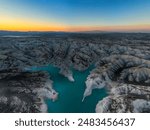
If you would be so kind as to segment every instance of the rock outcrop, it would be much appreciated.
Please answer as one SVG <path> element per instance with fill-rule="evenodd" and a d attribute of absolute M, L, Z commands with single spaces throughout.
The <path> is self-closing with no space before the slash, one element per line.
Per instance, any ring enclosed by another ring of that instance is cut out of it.
<path fill-rule="evenodd" d="M 113 55 L 103 58 L 98 62 L 96 67 L 87 78 L 86 85 L 87 87 L 84 94 L 84 97 L 89 96 L 92 92 L 93 89 L 97 88 L 99 89 L 104 87 L 108 90 L 109 96 L 98 103 L 96 107 L 96 112 L 150 112 L 150 108 L 149 110 L 148 107 L 150 105 L 145 105 L 142 107 L 143 104 L 149 103 L 150 99 L 150 78 L 149 74 L 150 70 L 150 61 L 143 58 L 135 57 L 137 56 L 123 55 Z M 137 101 L 141 101 L 144 103 L 140 103 L 138 107 Z"/>
<path fill-rule="evenodd" d="M 56 100 L 57 96 L 57 92 L 54 91 L 52 87 L 52 80 L 51 82 L 49 76 L 47 73 L 43 72 L 31 72 L 33 73 L 27 72 L 23 72 L 22 70 L 12 69 L 13 70 L 10 69 L 6 70 L 0 71 L 0 94 L 1 92 L 0 101 L 0 112 L 33 112 L 31 113 L 38 112 L 47 112 L 47 106 L 44 101 L 45 98 L 50 98 L 48 99 Z"/>

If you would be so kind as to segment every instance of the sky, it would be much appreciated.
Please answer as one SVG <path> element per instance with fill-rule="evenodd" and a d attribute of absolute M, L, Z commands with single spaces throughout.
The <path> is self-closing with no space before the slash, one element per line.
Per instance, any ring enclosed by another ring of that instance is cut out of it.
<path fill-rule="evenodd" d="M 0 30 L 23 31 L 67 31 L 71 32 L 78 31 L 89 31 L 93 30 L 110 31 L 127 31 L 150 32 L 150 0 L 0 0 Z"/>

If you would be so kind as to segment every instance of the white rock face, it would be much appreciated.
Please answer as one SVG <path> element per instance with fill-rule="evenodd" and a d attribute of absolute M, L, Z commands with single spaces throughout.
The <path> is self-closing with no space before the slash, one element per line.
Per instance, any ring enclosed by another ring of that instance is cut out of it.
<path fill-rule="evenodd" d="M 74 82 L 75 81 L 72 75 L 68 75 L 68 77 L 67 77 L 69 81 Z"/>
<path fill-rule="evenodd" d="M 61 68 L 60 72 L 59 73 L 66 77 L 66 79 L 67 77 L 69 81 L 74 82 L 75 81 L 73 77 L 72 71 L 68 69 Z"/>
<path fill-rule="evenodd" d="M 84 98 L 92 94 L 92 90 L 95 89 L 101 89 L 107 86 L 109 86 L 109 85 L 111 82 L 110 77 L 109 79 L 107 72 L 106 74 L 105 69 L 104 67 L 98 68 L 100 67 L 96 68 L 90 72 L 90 74 L 87 78 L 86 83 L 85 81 L 86 85 L 86 88 L 83 96 L 83 100 L 82 100 L 83 102 Z"/>
<path fill-rule="evenodd" d="M 58 96 L 58 94 L 52 87 L 52 81 L 48 80 L 45 84 L 46 85 L 42 88 L 39 88 L 34 90 L 34 93 L 38 93 L 39 97 L 43 97 L 51 99 L 53 101 L 57 100 Z"/>
<path fill-rule="evenodd" d="M 93 78 L 90 76 L 89 76 L 86 81 L 85 84 L 86 82 L 86 88 L 83 96 L 83 100 L 81 101 L 84 101 L 85 97 L 90 96 L 92 94 L 92 90 L 98 88 L 96 89 L 100 89 L 104 87 L 105 87 L 106 83 L 105 81 L 101 81 L 103 80 L 99 77 Z"/>
<path fill-rule="evenodd" d="M 132 105 L 134 109 L 133 110 L 134 114 L 135 113 L 148 112 L 150 109 L 150 101 L 148 101 L 141 99 L 136 99 L 136 100 L 132 102 Z"/>
<path fill-rule="evenodd" d="M 44 100 L 40 101 L 42 102 L 40 106 L 41 112 L 43 113 L 47 112 L 47 108 L 48 110 L 46 103 L 45 104 Z"/>
<path fill-rule="evenodd" d="M 109 108 L 112 102 L 111 98 L 107 97 L 103 99 L 104 100 L 99 101 L 97 105 L 96 106 L 96 111 L 95 109 L 96 113 L 105 113 L 109 112 Z"/>

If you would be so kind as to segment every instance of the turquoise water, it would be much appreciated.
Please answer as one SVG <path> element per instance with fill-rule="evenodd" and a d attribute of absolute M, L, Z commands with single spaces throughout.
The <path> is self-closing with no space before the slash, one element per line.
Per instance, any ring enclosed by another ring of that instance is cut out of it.
<path fill-rule="evenodd" d="M 59 74 L 59 69 L 50 65 L 46 67 L 35 68 L 32 70 L 39 70 L 48 71 L 50 74 L 53 81 L 53 88 L 59 93 L 58 100 L 54 102 L 53 102 L 50 100 L 46 100 L 46 102 L 48 106 L 48 112 L 51 113 L 91 113 L 95 112 L 95 109 L 97 102 L 107 96 L 105 89 L 101 89 L 93 90 L 93 92 L 91 96 L 85 98 L 84 102 L 82 102 L 83 95 L 86 85 L 85 87 L 85 83 L 86 79 L 90 72 L 93 68 L 92 66 L 90 67 L 85 71 L 79 72 L 81 71 L 73 70 L 73 74 L 75 81 L 76 82 L 71 82 L 66 78 L 63 76 Z"/>

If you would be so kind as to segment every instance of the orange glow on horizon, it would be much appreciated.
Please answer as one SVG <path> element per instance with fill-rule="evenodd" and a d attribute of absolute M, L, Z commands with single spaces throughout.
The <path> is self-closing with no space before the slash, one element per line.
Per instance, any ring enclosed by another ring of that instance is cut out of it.
<path fill-rule="evenodd" d="M 3 16 L 3 18 L 4 19 L 0 20 L 0 30 L 18 31 L 64 31 L 69 32 L 86 31 L 98 30 L 105 31 L 130 31 L 150 31 L 150 24 L 144 24 L 126 25 L 122 25 L 102 26 L 73 26 L 61 24 L 58 23 L 38 22 L 30 20 L 22 19 L 22 20 L 15 18 L 8 18 Z"/>
<path fill-rule="evenodd" d="M 18 31 L 63 31 L 65 30 L 65 26 L 61 25 L 57 23 L 53 23 L 41 22 L 38 21 L 38 22 L 32 20 L 22 19 L 21 20 L 18 18 L 10 18 L 9 16 L 9 18 L 5 16 L 4 18 L 4 15 L 2 20 L 0 20 L 0 30 Z"/>
<path fill-rule="evenodd" d="M 24 24 L 20 24 L 20 23 L 17 25 L 6 24 L 6 25 L 0 23 L 0 30 L 17 31 L 63 31 L 70 32 L 87 31 L 99 30 L 102 31 L 109 31 L 113 32 L 114 31 L 119 31 L 117 32 L 122 31 L 150 31 L 150 25 L 134 25 L 112 26 L 97 26 L 99 27 L 92 26 L 94 27 L 90 26 L 68 26 L 52 25 L 38 25 L 26 23 Z"/>

